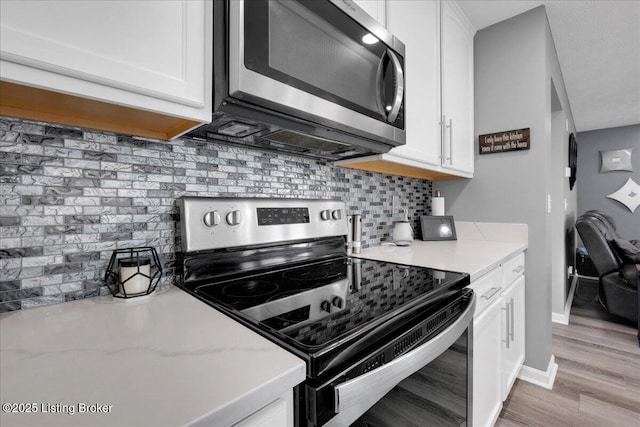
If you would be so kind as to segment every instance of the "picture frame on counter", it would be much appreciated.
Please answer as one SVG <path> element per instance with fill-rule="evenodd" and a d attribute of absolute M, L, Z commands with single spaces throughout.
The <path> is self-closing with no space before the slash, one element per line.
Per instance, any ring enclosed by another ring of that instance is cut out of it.
<path fill-rule="evenodd" d="M 422 235 L 422 241 L 436 241 L 457 240 L 454 217 L 452 216 L 420 216 Z"/>

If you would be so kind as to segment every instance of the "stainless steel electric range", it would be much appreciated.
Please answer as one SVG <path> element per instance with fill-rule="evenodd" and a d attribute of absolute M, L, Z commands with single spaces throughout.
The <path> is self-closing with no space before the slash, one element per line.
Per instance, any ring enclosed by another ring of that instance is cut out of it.
<path fill-rule="evenodd" d="M 344 202 L 331 200 L 201 198 L 185 197 L 179 200 L 182 249 L 180 256 L 181 288 L 268 338 L 306 361 L 308 378 L 294 390 L 296 426 L 340 425 L 467 425 L 470 419 L 472 315 L 475 298 L 465 274 L 370 260 L 348 256 L 346 249 L 349 231 Z"/>

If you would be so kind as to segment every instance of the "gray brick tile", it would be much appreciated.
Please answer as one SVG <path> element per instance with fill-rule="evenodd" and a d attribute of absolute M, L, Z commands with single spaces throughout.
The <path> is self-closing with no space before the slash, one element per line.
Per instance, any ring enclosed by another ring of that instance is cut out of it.
<path fill-rule="evenodd" d="M 0 303 L 0 312 L 94 296 L 109 293 L 101 280 L 113 249 L 152 245 L 171 262 L 173 253 L 180 250 L 177 232 L 175 199 L 183 195 L 233 197 L 238 196 L 328 198 L 342 198 L 351 213 L 362 213 L 365 218 L 363 233 L 365 247 L 388 238 L 394 218 L 389 208 L 393 194 L 411 194 L 401 203 L 412 211 L 416 233 L 418 216 L 425 213 L 432 187 L 430 182 L 332 167 L 327 163 L 211 142 L 204 143 L 186 138 L 165 142 L 59 126 L 36 124 L 42 132 L 13 131 L 30 128 L 34 123 L 0 117 L 0 154 L 0 248 L 15 256 L 0 258 L 0 282 L 0 292 L 15 291 L 20 283 L 30 289 L 41 289 L 42 294 Z M 167 268 L 163 283 L 167 285 L 175 281 L 175 268 Z M 57 262 L 32 266 L 45 261 Z"/>

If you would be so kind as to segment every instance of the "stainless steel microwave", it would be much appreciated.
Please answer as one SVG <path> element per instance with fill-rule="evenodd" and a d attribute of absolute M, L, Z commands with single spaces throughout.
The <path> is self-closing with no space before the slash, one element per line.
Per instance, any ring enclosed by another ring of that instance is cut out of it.
<path fill-rule="evenodd" d="M 214 0 L 214 113 L 211 124 L 204 125 L 189 134 L 195 137 L 218 140 L 324 159 L 343 159 L 385 152 L 405 142 L 405 45 L 350 0 Z"/>

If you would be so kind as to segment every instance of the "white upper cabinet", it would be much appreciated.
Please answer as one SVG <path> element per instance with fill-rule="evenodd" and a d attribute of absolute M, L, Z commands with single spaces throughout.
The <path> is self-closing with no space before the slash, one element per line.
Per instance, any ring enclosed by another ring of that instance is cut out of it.
<path fill-rule="evenodd" d="M 406 144 L 392 149 L 389 153 L 357 159 L 335 162 L 343 166 L 434 180 L 461 177 L 473 177 L 474 159 L 473 91 L 473 39 L 475 31 L 455 2 L 437 1 L 388 0 L 386 4 L 386 25 L 390 32 L 400 39 L 406 46 L 406 93 L 405 98 Z"/>
<path fill-rule="evenodd" d="M 474 91 L 473 82 L 473 37 L 475 32 L 471 27 L 466 18 L 455 4 L 443 1 L 441 12 L 441 53 L 442 117 L 444 129 L 442 142 L 443 150 L 442 167 L 466 173 L 473 173 L 474 167 L 474 138 L 473 95 Z"/>
<path fill-rule="evenodd" d="M 406 83 L 405 107 L 406 145 L 395 148 L 389 153 L 418 165 L 422 163 L 435 166 L 441 165 L 441 156 L 440 93 L 440 9 L 438 1 L 393 0 L 388 7 L 387 25 L 389 30 L 406 45 Z"/>
<path fill-rule="evenodd" d="M 206 0 L 160 1 L 52 1 L 2 1 L 0 18 L 1 30 L 0 39 L 1 79 L 5 84 L 11 83 L 110 104 L 179 118 L 194 122 L 191 126 L 211 120 L 212 7 Z M 21 106 L 9 105 L 15 109 Z"/>
<path fill-rule="evenodd" d="M 372 17 L 377 21 L 384 26 L 386 26 L 386 0 L 354 0 L 354 2 Z"/>

